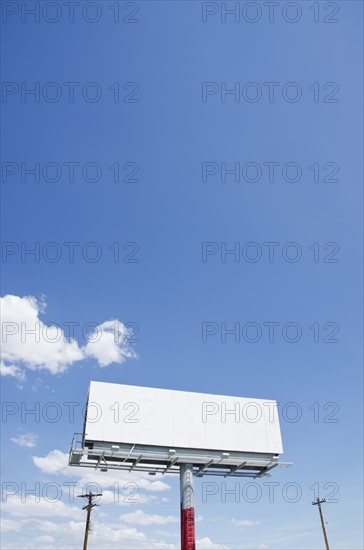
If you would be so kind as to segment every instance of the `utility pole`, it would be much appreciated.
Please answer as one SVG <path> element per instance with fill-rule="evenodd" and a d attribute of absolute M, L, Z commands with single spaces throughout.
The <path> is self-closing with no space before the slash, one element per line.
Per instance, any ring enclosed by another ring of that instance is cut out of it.
<path fill-rule="evenodd" d="M 83 550 L 87 550 L 88 537 L 90 530 L 90 523 L 91 511 L 93 507 L 98 506 L 97 504 L 93 503 L 93 498 L 102 496 L 102 494 L 94 494 L 90 491 L 88 494 L 82 495 L 78 495 L 78 497 L 83 498 L 87 498 L 88 500 L 88 504 L 83 507 L 82 510 L 87 510 L 86 524 L 85 529 L 84 541 Z"/>
<path fill-rule="evenodd" d="M 326 532 L 323 516 L 321 506 L 321 504 L 326 502 L 326 500 L 324 499 L 320 500 L 318 497 L 315 502 L 312 503 L 312 505 L 318 505 L 318 506 L 320 517 L 323 532 L 326 548 L 326 550 L 329 550 L 329 546 L 327 537 Z"/>

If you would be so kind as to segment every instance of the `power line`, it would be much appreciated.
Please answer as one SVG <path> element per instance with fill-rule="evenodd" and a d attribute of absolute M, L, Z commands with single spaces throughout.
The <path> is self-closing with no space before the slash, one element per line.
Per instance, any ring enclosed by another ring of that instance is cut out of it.
<path fill-rule="evenodd" d="M 246 539 L 243 541 L 218 541 L 214 544 L 227 544 L 231 545 L 242 544 L 253 542 L 269 542 L 273 540 L 294 536 L 310 532 L 317 531 L 318 527 L 310 529 L 302 530 L 294 530 L 278 536 L 267 536 L 266 538 L 250 539 Z M 154 539 L 140 540 L 127 538 L 123 538 L 119 541 L 120 543 L 127 542 L 133 542 L 139 544 L 170 544 L 166 541 L 163 541 Z M 33 536 L 11 530 L 7 530 L 9 532 L 30 538 L 35 539 L 38 535 Z M 112 535 L 100 533 L 95 532 L 94 535 L 98 537 L 113 538 Z M 53 543 L 53 547 L 58 543 L 60 539 L 64 537 L 68 533 L 66 532 Z M 178 537 L 177 533 L 174 537 Z M 85 498 L 89 495 L 84 495 Z M 93 495 L 96 496 L 101 496 L 99 495 Z M 82 508 L 85 509 L 86 507 Z"/>
<path fill-rule="evenodd" d="M 216 541 L 215 544 L 227 544 L 232 545 L 249 543 L 254 542 L 269 542 L 273 540 L 295 536 L 316 531 L 320 528 L 316 527 L 311 529 L 301 530 L 293 530 L 281 535 L 275 536 L 268 536 L 264 538 L 246 539 L 242 541 Z M 155 543 L 161 543 L 168 544 L 168 541 L 162 541 L 154 539 L 141 540 L 125 538 L 121 538 L 119 542 L 132 542 L 140 544 Z M 100 533 L 95 533 L 95 536 L 109 538 L 113 538 L 112 535 Z M 176 533 L 175 537 L 179 537 Z"/>

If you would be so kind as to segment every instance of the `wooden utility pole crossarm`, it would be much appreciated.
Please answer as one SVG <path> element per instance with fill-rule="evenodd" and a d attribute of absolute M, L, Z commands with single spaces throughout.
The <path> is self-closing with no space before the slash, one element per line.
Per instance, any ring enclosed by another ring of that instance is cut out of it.
<path fill-rule="evenodd" d="M 88 503 L 81 509 L 86 510 L 87 510 L 86 522 L 84 540 L 83 550 L 87 550 L 88 538 L 88 537 L 90 530 L 90 525 L 91 511 L 93 507 L 98 506 L 97 504 L 93 503 L 93 498 L 102 496 L 102 494 L 94 494 L 90 491 L 89 493 L 82 495 L 78 495 L 78 497 L 82 498 L 86 498 L 88 499 Z"/>

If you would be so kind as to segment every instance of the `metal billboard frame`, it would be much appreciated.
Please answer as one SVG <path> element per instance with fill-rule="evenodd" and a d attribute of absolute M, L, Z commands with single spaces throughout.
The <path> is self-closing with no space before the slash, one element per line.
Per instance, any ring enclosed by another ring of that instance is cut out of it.
<path fill-rule="evenodd" d="M 192 464 L 194 477 L 203 477 L 204 475 L 244 477 L 256 478 L 270 475 L 269 471 L 278 466 L 283 467 L 288 467 L 290 463 L 279 461 L 279 455 L 266 453 L 242 453 L 226 450 L 220 452 L 214 450 L 179 448 L 171 449 L 167 447 L 145 446 L 138 444 L 122 444 L 118 442 L 99 442 L 86 439 L 88 434 L 76 433 L 73 438 L 69 454 L 69 465 L 98 469 L 102 471 L 113 470 L 135 471 L 144 472 L 150 475 L 179 473 L 181 464 Z"/>

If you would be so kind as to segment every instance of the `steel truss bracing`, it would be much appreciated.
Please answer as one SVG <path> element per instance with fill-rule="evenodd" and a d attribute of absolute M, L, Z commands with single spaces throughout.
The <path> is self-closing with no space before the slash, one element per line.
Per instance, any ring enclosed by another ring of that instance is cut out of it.
<path fill-rule="evenodd" d="M 137 444 L 90 441 L 81 434 L 75 434 L 72 443 L 69 456 L 69 465 L 74 466 L 94 468 L 102 471 L 113 470 L 139 471 L 149 473 L 150 475 L 180 473 L 180 465 L 190 464 L 194 476 L 201 477 L 206 475 L 244 477 L 256 478 L 270 475 L 269 471 L 278 466 L 287 467 L 291 463 L 279 462 L 278 455 L 259 453 L 241 453 L 233 451 L 219 451 L 200 449 L 174 448 L 146 446 Z"/>

